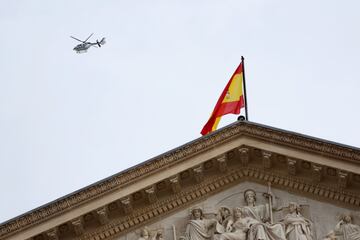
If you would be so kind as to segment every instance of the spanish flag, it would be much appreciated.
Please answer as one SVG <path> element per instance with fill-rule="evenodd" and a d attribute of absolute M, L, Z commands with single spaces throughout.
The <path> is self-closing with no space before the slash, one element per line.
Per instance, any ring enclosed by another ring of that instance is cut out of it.
<path fill-rule="evenodd" d="M 203 128 L 201 132 L 202 135 L 205 135 L 211 132 L 216 130 L 222 116 L 231 113 L 236 114 L 240 114 L 240 109 L 245 106 L 244 101 L 243 87 L 244 71 L 243 66 L 243 62 L 241 62 L 224 89 L 208 121 Z"/>

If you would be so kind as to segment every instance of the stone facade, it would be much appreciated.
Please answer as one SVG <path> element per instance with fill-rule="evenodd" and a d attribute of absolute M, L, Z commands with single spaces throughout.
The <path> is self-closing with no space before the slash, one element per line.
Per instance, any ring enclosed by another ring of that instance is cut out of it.
<path fill-rule="evenodd" d="M 272 233 L 276 235 L 276 239 L 299 240 L 309 240 L 310 233 L 299 235 L 299 228 L 308 233 L 311 226 L 311 239 L 358 239 L 357 231 L 359 224 L 360 192 L 360 153 L 359 149 L 301 135 L 245 121 L 240 121 L 226 127 L 113 176 L 26 214 L 0 225 L 0 239 L 29 239 L 33 240 L 68 239 L 89 240 L 112 239 L 169 239 L 202 240 L 189 235 L 189 230 L 196 221 L 192 222 L 189 218 L 190 209 L 201 207 L 204 217 L 203 225 L 209 223 L 217 225 L 216 231 L 204 234 L 215 240 L 250 240 L 257 239 L 260 233 L 273 239 Z M 256 193 L 256 203 L 262 206 L 269 206 L 266 211 L 269 216 L 256 219 L 246 209 L 243 197 L 245 189 L 253 189 Z M 232 221 L 225 220 L 218 210 L 227 208 L 232 214 Z M 263 196 L 267 191 L 269 185 L 275 197 Z M 237 222 L 229 225 L 229 230 L 225 225 L 230 221 Z M 276 202 L 277 208 L 271 211 Z M 292 224 L 296 218 L 297 225 Z"/>

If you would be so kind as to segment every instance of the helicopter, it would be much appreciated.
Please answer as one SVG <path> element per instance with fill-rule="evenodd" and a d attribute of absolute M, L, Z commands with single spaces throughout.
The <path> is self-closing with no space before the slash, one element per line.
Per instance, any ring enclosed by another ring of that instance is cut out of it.
<path fill-rule="evenodd" d="M 98 47 L 96 46 L 100 47 L 106 43 L 105 38 L 104 36 L 100 41 L 96 40 L 96 42 L 92 43 L 93 42 L 88 42 L 88 41 L 93 34 L 93 33 L 84 41 L 83 41 L 79 39 L 72 36 L 69 36 L 72 38 L 83 43 L 77 45 L 72 49 L 78 53 L 83 53 L 87 52 L 87 51 L 91 46 Z"/>

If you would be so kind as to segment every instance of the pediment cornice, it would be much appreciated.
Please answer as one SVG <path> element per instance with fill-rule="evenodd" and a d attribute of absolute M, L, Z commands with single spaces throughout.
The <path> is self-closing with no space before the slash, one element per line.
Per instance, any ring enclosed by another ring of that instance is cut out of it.
<path fill-rule="evenodd" d="M 239 121 L 215 132 L 195 140 L 177 148 L 110 177 L 92 185 L 23 215 L 3 223 L 0 227 L 0 240 L 6 237 L 69 211 L 74 208 L 110 193 L 120 188 L 123 188 L 150 175 L 185 161 L 201 153 L 208 151 L 216 146 L 223 145 L 235 139 L 244 137 L 276 145 L 302 150 L 315 155 L 325 156 L 336 159 L 355 164 L 360 166 L 360 150 L 352 147 L 341 145 L 318 139 L 257 124 L 245 121 L 241 122 Z M 349 201 L 356 203 L 358 201 L 351 196 Z M 320 192 L 327 192 L 327 189 Z M 295 181 L 293 177 L 292 184 Z M 299 186 L 306 187 L 300 184 Z M 278 180 L 288 182 L 290 181 Z"/>

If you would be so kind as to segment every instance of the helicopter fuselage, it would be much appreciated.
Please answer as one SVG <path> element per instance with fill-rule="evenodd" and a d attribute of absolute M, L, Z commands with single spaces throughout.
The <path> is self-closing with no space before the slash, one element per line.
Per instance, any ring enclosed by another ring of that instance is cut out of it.
<path fill-rule="evenodd" d="M 78 46 L 75 46 L 73 50 L 77 52 L 78 53 L 83 53 L 87 51 L 92 45 L 96 45 L 93 43 L 85 42 L 87 43 L 83 43 L 76 45 Z"/>

